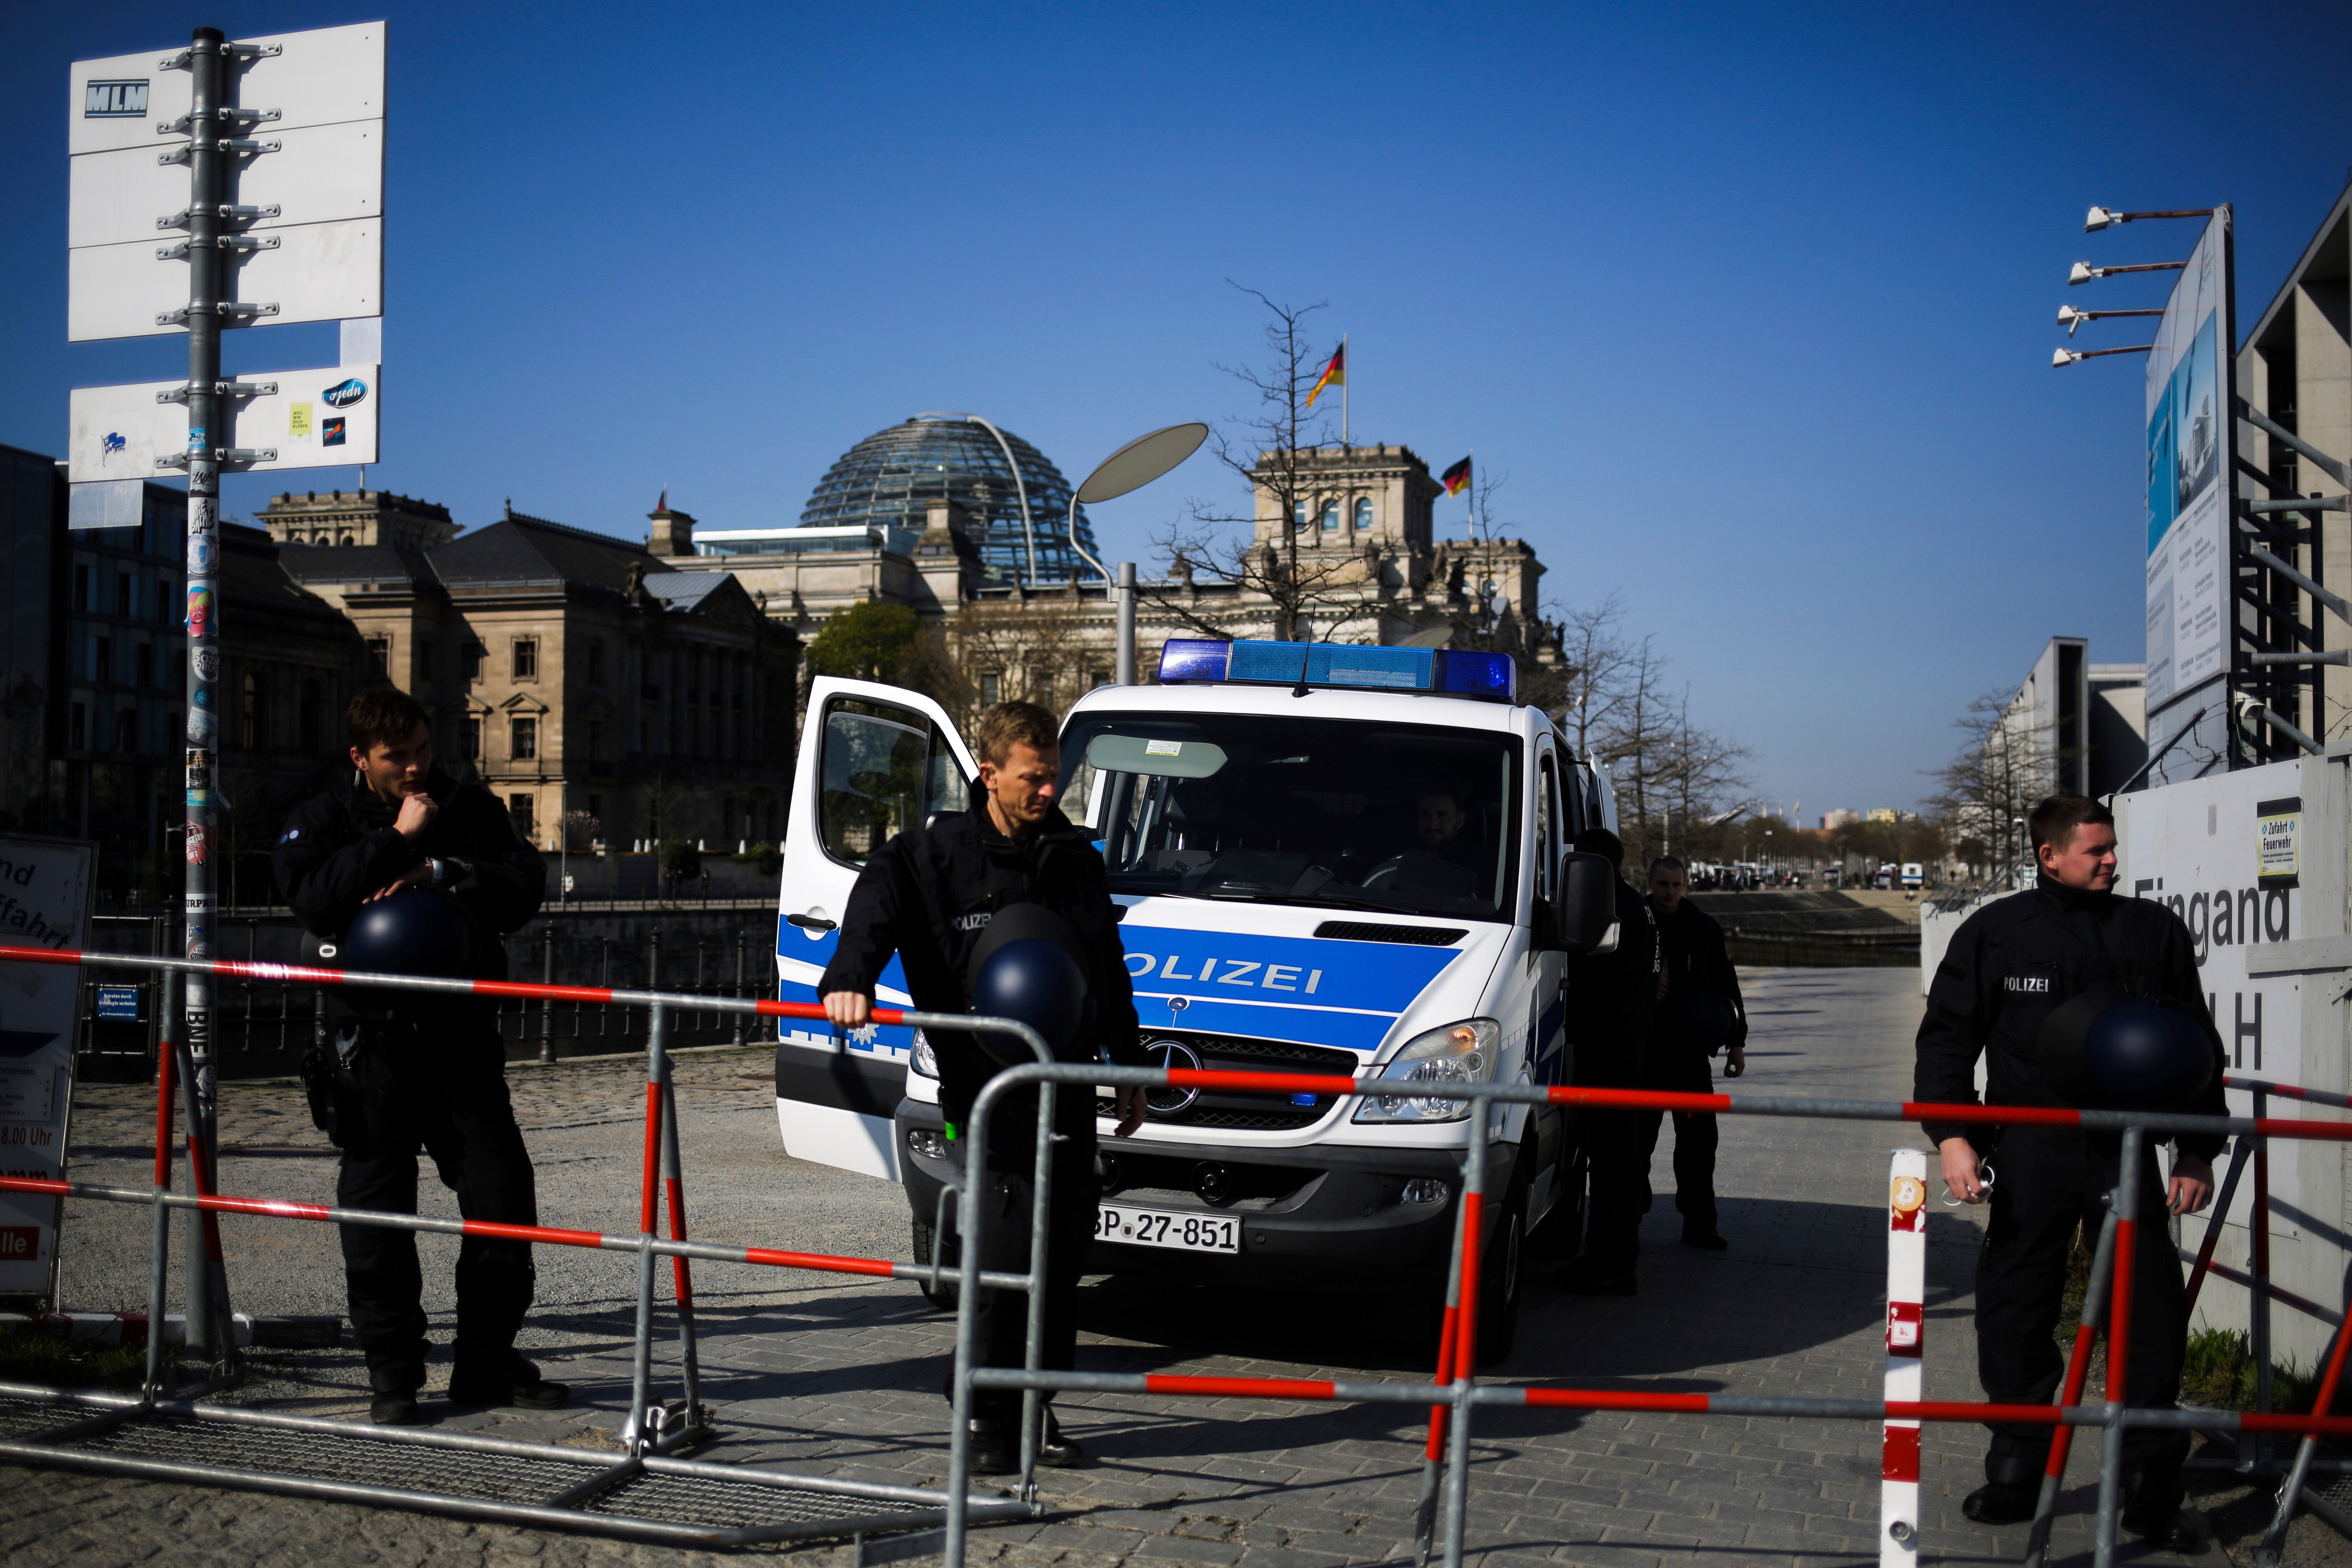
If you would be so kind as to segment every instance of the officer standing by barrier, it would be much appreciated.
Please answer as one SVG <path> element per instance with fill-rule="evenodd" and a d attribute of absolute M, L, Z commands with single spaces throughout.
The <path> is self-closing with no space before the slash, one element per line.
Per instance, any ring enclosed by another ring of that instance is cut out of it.
<path fill-rule="evenodd" d="M 1656 1021 L 1645 1052 L 1643 1087 L 1664 1091 L 1707 1094 L 1714 1089 L 1709 1060 L 1717 1050 L 1727 1050 L 1726 1078 L 1743 1076 L 1748 1026 L 1738 982 L 1719 924 L 1688 900 L 1686 868 L 1674 857 L 1661 857 L 1649 868 L 1650 904 L 1658 927 L 1664 962 Z M 1710 1250 L 1723 1250 L 1728 1245 L 1719 1233 L 1714 1186 L 1717 1131 L 1714 1113 L 1674 1111 L 1673 1169 L 1684 1244 Z M 1641 1152 L 1644 1183 L 1666 1112 L 1645 1111 Z"/>
<path fill-rule="evenodd" d="M 387 689 L 359 694 L 347 710 L 352 777 L 295 808 L 272 854 L 277 879 L 297 917 L 341 966 L 363 970 L 362 935 L 418 955 L 445 945 L 457 977 L 506 979 L 502 937 L 532 919 L 544 895 L 545 868 L 494 796 L 435 767 L 426 711 L 407 694 Z M 467 998 L 336 993 L 333 1061 L 305 1062 L 315 1117 L 342 1152 L 336 1201 L 346 1207 L 415 1214 L 420 1145 L 468 1219 L 536 1225 L 535 1178 L 509 1101 L 492 1003 Z M 535 1284 L 530 1245 L 466 1237 L 457 1262 L 457 1326 L 448 1394 L 452 1404 L 555 1408 L 569 1397 L 512 1348 Z M 352 1225 L 340 1230 L 352 1322 L 367 1359 L 376 1424 L 416 1423 L 428 1346 L 414 1233 Z"/>
<path fill-rule="evenodd" d="M 1619 877 L 1613 879 L 1619 944 L 1609 955 L 1570 957 L 1569 1031 L 1572 1083 L 1579 1088 L 1641 1088 L 1645 1046 L 1654 1026 L 1663 957 L 1649 902 Z M 1649 1113 L 1622 1110 L 1579 1111 L 1574 1131 L 1589 1181 L 1589 1209 L 1582 1253 L 1569 1265 L 1561 1282 L 1575 1295 L 1631 1296 L 1637 1291 L 1638 1228 L 1646 1202 L 1646 1155 L 1641 1135 Z M 1606 829 L 1591 828 L 1577 836 L 1575 849 L 1606 858 L 1613 868 L 1622 868 L 1622 841 Z M 1560 1217 L 1573 1225 L 1571 1209 Z"/>
<path fill-rule="evenodd" d="M 1019 926 L 1024 942 L 1041 933 L 1069 952 L 1087 990 L 1092 1016 L 1071 1044 L 1054 1042 L 1065 1059 L 1144 1066 L 1131 988 L 1101 855 L 1056 806 L 1061 757 L 1055 719 L 1041 706 L 1005 701 L 986 710 L 978 731 L 982 809 L 943 815 L 888 840 L 863 868 L 843 916 L 837 950 L 817 984 L 830 1022 L 844 1029 L 867 1023 L 875 984 L 894 951 L 899 955 L 916 1008 L 969 1014 L 994 923 Z M 1059 1371 L 1075 1367 L 1076 1288 L 1098 1214 L 1094 1096 L 1066 1087 L 1055 1098 L 1042 1366 Z M 984 1271 L 1028 1272 L 1036 1113 L 1034 1089 L 1010 1095 L 995 1115 L 988 1156 Z M 957 1140 L 980 1090 L 1003 1064 L 979 1037 L 933 1031 L 925 1036 L 936 1058 L 949 1139 Z M 981 1390 L 974 1397 L 971 1453 L 977 1474 L 1009 1474 L 1018 1468 L 1020 1394 Z M 1026 1302 L 1019 1295 L 987 1289 L 975 1305 L 982 1366 L 1019 1368 L 1024 1363 Z M 1049 1407 L 1037 1460 L 1047 1467 L 1084 1463 L 1084 1449 L 1061 1434 Z M 1117 1135 L 1129 1136 L 1144 1120 L 1144 1089 L 1121 1093 Z"/>
<path fill-rule="evenodd" d="M 2112 813 L 2089 797 L 2057 795 L 2038 803 L 2028 820 L 2040 875 L 2035 887 L 1982 907 L 1958 928 L 1934 978 L 1916 1042 L 1915 1097 L 1923 1101 L 1975 1103 L 1974 1063 L 1985 1054 L 1988 1103 L 2053 1106 L 2078 1097 L 2054 1066 L 2066 1054 L 2068 1025 L 2127 998 L 2151 998 L 2184 1015 L 2210 1045 L 2211 1072 L 2179 1111 L 2224 1116 L 2222 1049 L 2207 1011 L 2189 929 L 2162 903 L 2116 896 L 2116 841 Z M 2049 1127 L 1969 1128 L 1927 1124 L 1940 1151 L 1942 1180 L 1954 1200 L 1993 1205 L 1976 1280 L 1979 1380 L 1992 1403 L 2047 1404 L 2064 1369 L 2053 1337 L 2076 1227 L 2095 1237 L 2119 1173 L 2119 1134 Z M 2178 1402 L 2188 1323 L 2177 1251 L 2160 1226 L 2151 1224 L 2136 1253 L 2127 1363 L 2129 1405 L 2168 1409 Z M 2124 1435 L 2125 1528 L 2152 1542 L 2193 1550 L 2179 1520 L 2187 1431 L 2137 1426 Z M 2017 1523 L 2032 1517 L 2052 1436 L 2047 1426 L 1993 1426 L 1984 1485 L 1963 1500 L 1963 1513 L 1982 1524 Z M 2175 1134 L 2171 1181 L 2161 1183 L 2153 1149 L 2142 1150 L 2139 1215 L 2193 1213 L 2211 1201 L 2211 1160 L 2227 1141 L 2216 1134 Z"/>

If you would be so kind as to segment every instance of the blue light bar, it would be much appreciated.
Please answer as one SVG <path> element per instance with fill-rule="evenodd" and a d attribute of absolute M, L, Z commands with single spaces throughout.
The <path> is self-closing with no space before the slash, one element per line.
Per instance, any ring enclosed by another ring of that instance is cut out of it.
<path fill-rule="evenodd" d="M 1417 691 L 1433 689 L 1433 654 L 1428 649 L 1318 644 L 1311 646 L 1307 656 L 1306 679 L 1309 685 L 1316 685 Z"/>
<path fill-rule="evenodd" d="M 1232 644 L 1232 654 L 1225 678 L 1229 681 L 1274 683 L 1295 685 L 1304 678 L 1310 645 L 1301 642 L 1242 639 Z"/>
<path fill-rule="evenodd" d="M 1162 684 L 1223 681 L 1226 677 L 1229 657 L 1234 644 L 1222 640 L 1202 639 L 1170 639 L 1163 645 L 1158 678 Z"/>
<path fill-rule="evenodd" d="M 1264 640 L 1169 639 L 1162 647 L 1159 677 L 1162 684 L 1236 682 L 1444 694 L 1517 701 L 1516 661 L 1505 654 Z"/>
<path fill-rule="evenodd" d="M 1450 694 L 1494 698 L 1517 702 L 1517 667 L 1508 654 L 1444 649 L 1436 655 L 1436 689 Z"/>

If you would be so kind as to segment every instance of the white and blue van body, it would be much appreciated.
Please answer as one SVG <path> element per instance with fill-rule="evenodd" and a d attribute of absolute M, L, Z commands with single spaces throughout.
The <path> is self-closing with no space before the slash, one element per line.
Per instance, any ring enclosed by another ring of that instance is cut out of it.
<path fill-rule="evenodd" d="M 1063 725 L 1061 805 L 1104 853 L 1147 1055 L 1155 1065 L 1344 1074 L 1395 1082 L 1398 1093 L 1359 1098 L 1156 1090 L 1143 1128 L 1116 1140 L 1104 1095 L 1095 1269 L 1170 1269 L 1190 1280 L 1328 1285 L 1359 1272 L 1434 1291 L 1442 1281 L 1469 1120 L 1461 1102 L 1413 1098 L 1416 1079 L 1568 1082 L 1568 963 L 1561 910 L 1577 833 L 1615 824 L 1607 780 L 1543 712 L 1516 700 L 1516 673 L 1502 656 L 1296 644 L 1171 642 L 1156 685 L 1097 688 L 1075 704 Z M 791 810 L 777 942 L 782 997 L 812 1001 L 858 867 L 889 835 L 966 805 L 974 760 L 939 706 L 917 693 L 871 683 L 820 678 L 811 691 Z M 789 1153 L 905 1182 L 919 1254 L 928 1256 L 936 1194 L 953 1174 L 927 1049 L 909 1030 L 872 1026 L 840 1043 L 827 1027 L 785 1020 L 776 1055 L 777 1109 Z M 1497 1109 L 1487 1130 L 1490 1241 L 1514 1295 L 1519 1247 L 1565 1194 L 1573 1164 L 1562 1110 L 1516 1105 Z M 905 1005 L 904 977 L 894 961 L 876 1000 Z"/>

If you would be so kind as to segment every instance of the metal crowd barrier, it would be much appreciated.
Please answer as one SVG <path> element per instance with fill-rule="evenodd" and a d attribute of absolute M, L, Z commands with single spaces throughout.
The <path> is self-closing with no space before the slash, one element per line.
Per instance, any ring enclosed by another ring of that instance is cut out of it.
<path fill-rule="evenodd" d="M 2038 1568 L 2047 1540 L 2073 1426 L 2105 1427 L 2095 1529 L 2095 1568 L 2113 1568 L 2123 1479 L 2122 1433 L 2138 1426 L 2242 1434 L 2302 1433 L 2308 1451 L 2319 1436 L 2352 1437 L 2352 1418 L 2182 1408 L 2137 1409 L 2125 1404 L 2141 1152 L 2150 1132 L 2202 1131 L 2245 1138 L 2352 1142 L 2352 1124 L 2277 1119 L 1803 1097 L 1759 1097 L 1529 1085 L 1455 1085 L 1412 1082 L 1410 1098 L 1468 1101 L 1463 1180 L 1435 1384 L 1064 1372 L 1038 1369 L 1045 1279 L 1033 1247 L 1026 1365 L 1022 1370 L 977 1366 L 975 1296 L 986 1207 L 968 1200 L 958 1205 L 962 1271 L 956 1353 L 945 1561 L 961 1568 L 969 1528 L 961 1500 L 971 1486 L 970 1411 L 976 1388 L 1023 1390 L 1022 1496 L 1031 1497 L 1040 1394 L 1061 1390 L 1223 1398 L 1427 1404 L 1430 1409 L 1416 1540 L 1421 1561 L 1441 1546 L 1445 1568 L 1461 1568 L 1467 1519 L 1472 1412 L 1486 1405 L 1872 1421 L 2042 1424 L 2057 1428 L 2027 1559 Z M 2120 1133 L 2119 1180 L 2104 1229 L 2084 1324 L 2105 1324 L 2109 1342 L 2105 1401 L 2080 1405 L 2092 1327 L 2079 1334 L 2060 1404 L 2035 1405 L 1650 1393 L 1480 1383 L 1475 1376 L 1477 1300 L 1487 1141 L 1496 1108 L 1513 1103 L 1564 1105 L 1596 1110 L 1653 1110 L 1888 1121 L 2063 1127 Z M 1054 1084 L 1236 1090 L 1356 1098 L 1404 1089 L 1396 1081 L 1298 1073 L 1027 1063 L 998 1073 L 982 1090 L 970 1121 L 965 1187 L 984 1169 L 991 1113 L 1008 1091 L 1035 1082 L 1048 1103 Z M 2314 1412 L 2329 1409 L 2352 1336 L 2338 1335 Z M 1888 1531 L 1905 1557 L 1916 1553 L 1917 1521 L 1894 1520 Z M 1037 1210 L 1049 1175 L 1040 1145 Z"/>
<path fill-rule="evenodd" d="M 2096 1520 L 2096 1568 L 2113 1568 L 2122 1478 L 2121 1433 L 2133 1426 L 2304 1436 L 2303 1466 L 2319 1436 L 2352 1437 L 2352 1418 L 2327 1416 L 2352 1339 L 2339 1332 L 2312 1414 L 2133 1408 L 2124 1403 L 2141 1151 L 2150 1132 L 2201 1131 L 2252 1141 L 2260 1186 L 2267 1138 L 2352 1142 L 2352 1125 L 2283 1119 L 1509 1085 L 1411 1084 L 1411 1098 L 1466 1101 L 1463 1177 L 1434 1383 L 1083 1373 L 1040 1369 L 1055 1085 L 1225 1089 L 1354 1099 L 1406 1086 L 1334 1075 L 1055 1064 L 1042 1037 L 1013 1020 L 874 1008 L 875 1023 L 1013 1035 L 1040 1059 L 998 1073 L 982 1090 L 971 1119 L 957 1208 L 961 1249 L 949 1476 L 944 1489 L 888 1486 L 674 1457 L 710 1436 L 700 1415 L 689 1258 L 942 1283 L 943 1266 L 688 1241 L 664 1014 L 680 1005 L 822 1020 L 818 1005 L 505 982 L 423 980 L 247 963 L 142 957 L 0 946 L 0 962 L 118 966 L 247 980 L 648 1007 L 651 1020 L 639 1232 L 625 1235 L 402 1215 L 210 1193 L 191 1124 L 192 1194 L 172 1192 L 169 1145 L 174 1074 L 186 1074 L 184 1045 L 159 1058 L 156 1169 L 151 1191 L 29 1178 L 0 1178 L 0 1190 L 152 1205 L 154 1218 L 149 1321 L 162 1321 L 170 1209 L 366 1225 L 636 1254 L 639 1284 L 625 1458 L 467 1434 L 380 1428 L 198 1403 L 219 1381 L 166 1393 L 159 1336 L 150 1336 L 146 1381 L 136 1399 L 0 1384 L 0 1458 L 229 1486 L 687 1544 L 719 1545 L 943 1526 L 946 1563 L 961 1568 L 970 1522 L 1038 1516 L 1034 1468 L 1046 1391 L 1426 1405 L 1429 1410 L 1416 1536 L 1422 1559 L 1441 1547 L 1447 1568 L 1463 1563 L 1474 1412 L 1485 1405 L 1870 1421 L 2046 1424 L 2057 1428 L 2027 1562 L 2043 1553 L 2073 1427 L 2105 1428 Z M 1497 1108 L 1512 1103 L 1802 1118 L 2063 1127 L 2119 1132 L 2121 1162 L 2073 1356 L 2056 1405 L 1652 1393 L 1478 1382 L 1475 1369 L 1488 1131 Z M 971 1200 L 988 1175 L 987 1134 L 1007 1093 L 1039 1085 L 1029 1272 L 1024 1275 L 981 1270 L 987 1205 Z M 1018 1496 L 971 1496 L 970 1410 L 981 1387 L 1024 1392 Z M 656 1258 L 671 1258 L 684 1399 L 677 1420 L 650 1398 Z M 1023 1368 L 979 1367 L 975 1313 L 982 1287 L 1027 1293 L 1026 1352 Z M 384 1484 L 384 1455 L 465 1458 L 429 1473 L 438 1486 Z M 2091 1336 L 2104 1327 L 2110 1342 L 2105 1401 L 2081 1404 Z M 1895 1518 L 1887 1530 L 1905 1555 L 1916 1552 L 1917 1521 Z M 319 1474 L 364 1449 L 362 1481 Z M 190 1459 L 241 1442 L 246 1465 Z M 2342 1099 L 2264 1084 L 2263 1090 L 2338 1104 Z M 538 1487 L 535 1500 L 481 1494 Z M 2247 1158 L 2242 1142 L 2223 1198 Z M 194 1441 L 156 1443 L 157 1428 Z"/>
<path fill-rule="evenodd" d="M 646 1007 L 650 1020 L 639 1232 L 621 1235 L 467 1219 L 446 1219 L 215 1193 L 193 1100 L 186 1138 L 193 1194 L 172 1191 L 172 1122 L 177 1080 L 189 1076 L 185 1044 L 168 1041 L 158 1056 L 155 1164 L 149 1190 L 42 1178 L 0 1177 L 0 1191 L 150 1205 L 153 1213 L 148 1323 L 163 1322 L 171 1210 L 194 1210 L 213 1227 L 221 1213 L 482 1237 L 635 1254 L 638 1263 L 630 1404 L 620 1459 L 578 1448 L 418 1428 L 385 1428 L 198 1403 L 233 1377 L 168 1390 L 160 1334 L 148 1334 L 144 1382 L 136 1398 L 0 1383 L 0 1458 L 625 1536 L 677 1545 L 720 1546 L 938 1527 L 951 1511 L 941 1491 L 677 1458 L 713 1436 L 702 1417 L 689 1268 L 690 1259 L 926 1281 L 938 1288 L 940 1267 L 689 1240 L 667 1031 L 669 1012 L 687 1007 L 801 1018 L 823 1016 L 814 1005 L 504 982 L 416 979 L 247 962 L 190 960 L 0 946 L 0 962 L 147 969 L 164 973 L 167 1020 L 176 1016 L 170 995 L 182 973 L 277 984 Z M 656 1258 L 671 1259 L 683 1398 L 675 1408 L 651 1397 Z M 1051 1054 L 1034 1031 L 1015 1020 L 874 1008 L 876 1023 L 1011 1035 L 1043 1061 Z M 1033 1498 L 961 1499 L 955 1517 L 1030 1518 L 1041 1511 Z M 1021 1290 L 1040 1269 L 1026 1275 L 986 1273 L 976 1282 Z M 204 1235 L 209 1255 L 221 1258 L 216 1226 Z"/>

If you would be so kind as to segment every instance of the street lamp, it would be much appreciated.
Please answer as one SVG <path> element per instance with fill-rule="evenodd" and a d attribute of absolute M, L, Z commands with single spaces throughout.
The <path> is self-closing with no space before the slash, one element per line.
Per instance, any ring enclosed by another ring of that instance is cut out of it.
<path fill-rule="evenodd" d="M 2185 269 L 2186 261 L 2164 263 L 2120 265 L 2095 268 L 2086 262 L 2074 263 L 2067 280 L 2071 287 L 2107 277 L 2133 273 Z"/>
<path fill-rule="evenodd" d="M 1066 531 L 1072 549 L 1108 582 L 1112 574 L 1078 543 L 1074 515 L 1079 503 L 1093 504 L 1123 496 L 1165 475 L 1191 457 L 1206 439 L 1210 426 L 1196 422 L 1160 428 L 1127 443 L 1097 465 L 1071 496 Z M 1135 563 L 1123 562 L 1115 580 L 1118 623 L 1117 684 L 1136 684 L 1136 652 L 1135 631 L 1137 580 Z"/>
<path fill-rule="evenodd" d="M 2095 205 L 2089 209 L 2084 224 L 2084 232 L 2098 232 L 2108 227 L 2145 219 L 2162 219 L 2211 216 L 2214 209 L 2133 212 L 2118 212 Z"/>
<path fill-rule="evenodd" d="M 2053 368 L 2062 368 L 2092 357 L 2133 353 L 2148 353 L 2153 349 L 2153 343 L 2125 347 L 2083 351 L 2072 351 L 2063 348 L 2054 349 L 2052 363 Z"/>
<path fill-rule="evenodd" d="M 2160 309 L 2089 311 L 2076 310 L 2073 306 L 2062 305 L 2057 315 L 2057 323 L 2066 327 L 2070 337 L 2074 337 L 2081 323 L 2103 319 L 2125 317 L 2159 317 L 2165 312 Z"/>

